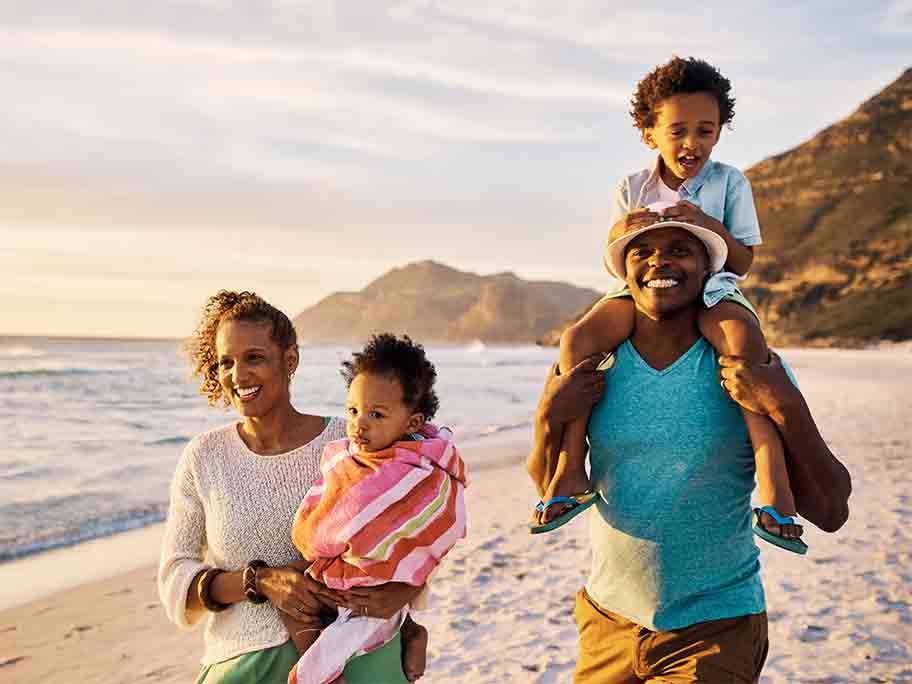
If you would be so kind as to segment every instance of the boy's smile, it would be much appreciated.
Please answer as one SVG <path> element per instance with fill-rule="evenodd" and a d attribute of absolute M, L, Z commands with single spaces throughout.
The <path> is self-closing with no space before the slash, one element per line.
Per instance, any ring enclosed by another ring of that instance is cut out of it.
<path fill-rule="evenodd" d="M 676 94 L 661 101 L 656 107 L 656 125 L 644 130 L 643 139 L 648 146 L 659 151 L 661 158 L 660 171 L 663 182 L 670 188 L 676 190 L 685 180 L 697 176 L 708 159 L 720 135 L 718 100 L 711 94 L 706 92 Z"/>

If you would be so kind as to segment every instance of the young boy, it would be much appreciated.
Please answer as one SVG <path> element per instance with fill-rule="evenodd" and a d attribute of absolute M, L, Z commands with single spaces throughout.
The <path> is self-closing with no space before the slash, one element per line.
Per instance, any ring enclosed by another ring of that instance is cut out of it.
<path fill-rule="evenodd" d="M 723 126 L 731 121 L 735 112 L 729 81 L 714 67 L 703 60 L 674 58 L 639 81 L 630 112 L 645 144 L 659 153 L 654 166 L 623 178 L 616 191 L 609 241 L 665 219 L 706 227 L 721 236 L 729 249 L 724 270 L 709 277 L 704 286 L 704 305 L 699 321 L 700 331 L 719 353 L 742 357 L 757 363 L 767 363 L 769 353 L 754 309 L 735 286 L 753 264 L 754 247 L 762 243 L 749 182 L 736 168 L 709 159 Z M 760 507 L 754 509 L 754 532 L 771 543 L 800 554 L 808 549 L 800 538 L 802 527 L 794 523 L 795 507 L 780 436 L 770 418 L 743 411 L 755 455 Z M 544 532 L 562 525 L 596 501 L 585 472 L 585 439 L 587 418 L 568 424 L 552 486 L 536 508 L 532 533 Z M 564 373 L 589 355 L 611 352 L 634 332 L 634 305 L 626 289 L 608 295 L 561 336 L 560 369 Z M 673 278 L 657 278 L 648 287 L 671 288 L 678 284 Z M 647 207 L 658 203 L 669 207 L 660 213 Z"/>
<path fill-rule="evenodd" d="M 334 590 L 357 594 L 362 587 L 374 587 L 392 582 L 421 586 L 442 558 L 467 531 L 463 494 L 466 483 L 466 468 L 453 443 L 451 431 L 429 424 L 439 405 L 433 386 L 437 374 L 421 346 L 407 338 L 384 334 L 374 336 L 363 350 L 344 363 L 342 373 L 348 385 L 347 412 L 347 438 L 326 445 L 321 462 L 321 477 L 302 500 L 292 527 L 292 540 L 310 564 L 307 574 Z M 423 675 L 428 631 L 410 620 L 407 604 L 386 620 L 341 609 L 335 621 L 321 631 L 319 624 L 296 632 L 293 639 L 302 655 L 288 682 L 320 684 L 337 680 L 349 658 L 377 649 L 402 631 L 404 672 L 411 682 Z"/>

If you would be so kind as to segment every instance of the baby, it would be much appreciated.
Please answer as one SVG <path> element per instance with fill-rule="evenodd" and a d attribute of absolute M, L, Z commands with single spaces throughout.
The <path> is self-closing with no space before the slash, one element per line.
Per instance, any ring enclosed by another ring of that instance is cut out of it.
<path fill-rule="evenodd" d="M 699 318 L 700 331 L 719 353 L 736 356 L 758 363 L 767 363 L 770 355 L 755 311 L 735 285 L 751 267 L 755 247 L 762 242 L 749 181 L 735 168 L 709 159 L 723 126 L 731 121 L 735 110 L 729 82 L 715 67 L 700 59 L 675 57 L 640 80 L 632 102 L 631 114 L 646 146 L 659 152 L 654 166 L 625 177 L 618 186 L 613 207 L 609 241 L 663 220 L 673 220 L 708 228 L 725 240 L 729 255 L 722 271 L 709 277 L 704 286 L 704 307 Z M 770 418 L 744 410 L 744 417 L 755 455 L 759 507 L 754 509 L 754 532 L 763 539 L 797 553 L 806 553 L 807 547 L 800 538 L 802 527 L 794 522 L 795 504 L 789 481 L 782 440 Z M 554 480 L 533 514 L 532 533 L 547 532 L 567 522 L 597 500 L 585 472 L 585 440 L 587 421 L 587 416 L 567 426 Z M 611 352 L 634 333 L 634 304 L 626 288 L 606 296 L 561 336 L 560 370 L 566 372 L 589 355 Z M 676 283 L 667 279 L 647 284 L 652 288 L 676 287 Z"/>
<path fill-rule="evenodd" d="M 374 336 L 363 350 L 344 363 L 342 373 L 348 386 L 347 410 L 347 438 L 326 445 L 321 461 L 321 477 L 307 493 L 295 516 L 291 539 L 310 563 L 308 574 L 331 589 L 354 594 L 361 588 L 396 582 L 422 587 L 440 560 L 466 532 L 464 497 L 466 470 L 447 428 L 438 428 L 427 421 L 434 416 L 439 404 L 433 385 L 437 374 L 421 346 L 406 337 L 383 334 Z M 424 672 L 427 631 L 410 620 L 407 604 L 387 619 L 354 615 L 350 609 L 340 608 L 336 620 L 321 630 L 319 624 L 296 630 L 293 638 L 302 655 L 288 682 L 320 684 L 337 680 L 350 658 L 380 648 L 402 630 L 404 672 L 411 682 Z"/>

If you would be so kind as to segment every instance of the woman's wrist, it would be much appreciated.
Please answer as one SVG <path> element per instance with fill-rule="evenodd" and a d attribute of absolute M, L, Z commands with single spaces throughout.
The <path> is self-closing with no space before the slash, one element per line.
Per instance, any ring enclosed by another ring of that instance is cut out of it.
<path fill-rule="evenodd" d="M 239 603 L 246 600 L 243 593 L 243 578 L 241 572 L 229 572 L 225 571 L 218 574 L 212 581 L 209 588 L 209 595 L 215 601 L 222 604 L 232 604 Z"/>

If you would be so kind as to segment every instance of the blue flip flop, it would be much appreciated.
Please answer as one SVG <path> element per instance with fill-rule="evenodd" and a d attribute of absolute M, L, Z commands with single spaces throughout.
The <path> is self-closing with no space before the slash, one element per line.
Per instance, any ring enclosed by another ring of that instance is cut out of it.
<path fill-rule="evenodd" d="M 560 504 L 570 504 L 572 507 L 554 519 L 545 524 L 537 525 L 530 524 L 530 534 L 537 534 L 550 531 L 562 526 L 597 502 L 598 496 L 596 491 L 588 490 L 580 494 L 571 496 L 556 496 L 545 502 L 539 501 L 534 509 L 540 513 L 552 506 Z"/>
<path fill-rule="evenodd" d="M 754 519 L 753 530 L 754 534 L 771 543 L 779 547 L 800 555 L 806 554 L 808 550 L 808 545 L 799 538 L 787 538 L 773 533 L 764 526 L 761 513 L 766 513 L 772 517 L 780 526 L 787 524 L 796 524 L 795 519 L 790 516 L 783 516 L 776 511 L 776 509 L 770 506 L 764 506 L 762 507 L 753 509 Z"/>

